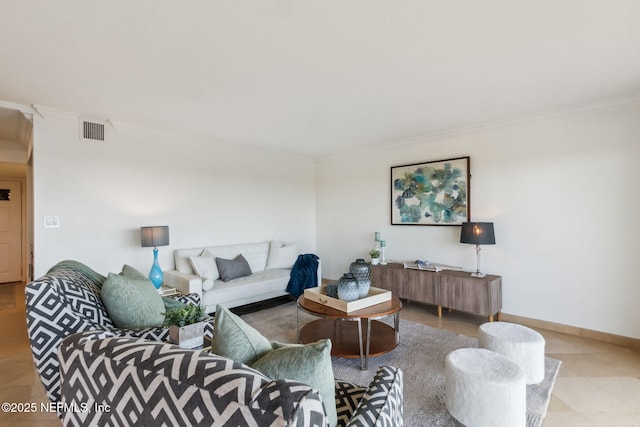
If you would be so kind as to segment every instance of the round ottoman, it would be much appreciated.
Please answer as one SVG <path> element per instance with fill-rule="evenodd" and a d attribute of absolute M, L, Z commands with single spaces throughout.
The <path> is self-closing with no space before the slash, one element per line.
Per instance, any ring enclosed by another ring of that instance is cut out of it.
<path fill-rule="evenodd" d="M 491 350 L 502 354 L 516 362 L 525 372 L 527 377 L 527 384 L 533 384 L 541 382 L 544 378 L 545 368 L 545 341 L 543 336 L 537 332 L 527 327 L 513 323 L 503 322 L 489 322 L 482 324 L 479 328 L 479 347 Z"/>
<path fill-rule="evenodd" d="M 526 375 L 517 364 L 501 354 L 484 349 L 472 348 L 465 348 L 453 351 L 447 355 L 445 362 L 445 404 L 451 415 L 468 427 L 521 427 L 526 425 Z"/>

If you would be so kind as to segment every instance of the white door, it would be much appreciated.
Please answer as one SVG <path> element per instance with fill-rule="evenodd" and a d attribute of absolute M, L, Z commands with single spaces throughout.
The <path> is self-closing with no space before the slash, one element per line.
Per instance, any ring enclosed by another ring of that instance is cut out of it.
<path fill-rule="evenodd" d="M 20 181 L 16 181 L 0 180 L 0 283 L 22 281 L 22 190 Z"/>

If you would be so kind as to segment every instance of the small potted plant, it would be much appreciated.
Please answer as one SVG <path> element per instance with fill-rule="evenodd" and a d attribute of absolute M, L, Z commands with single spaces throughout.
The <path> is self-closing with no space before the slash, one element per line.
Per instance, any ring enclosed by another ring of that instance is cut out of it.
<path fill-rule="evenodd" d="M 371 263 L 372 265 L 376 265 L 380 263 L 379 262 L 380 251 L 376 249 L 369 251 L 369 254 L 371 258 Z"/>
<path fill-rule="evenodd" d="M 192 304 L 186 306 L 178 309 L 170 310 L 164 313 L 165 317 L 164 324 L 169 327 L 169 341 L 174 344 L 178 344 L 182 348 L 193 348 L 203 346 L 204 324 L 203 320 L 207 317 L 205 311 L 204 307 Z"/>

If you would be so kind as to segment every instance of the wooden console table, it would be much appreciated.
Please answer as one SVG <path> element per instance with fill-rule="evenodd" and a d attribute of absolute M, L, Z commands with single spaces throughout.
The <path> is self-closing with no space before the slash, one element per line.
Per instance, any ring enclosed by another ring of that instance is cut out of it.
<path fill-rule="evenodd" d="M 405 269 L 403 265 L 398 263 L 392 263 L 385 265 L 371 265 L 372 281 L 371 286 L 384 289 L 391 290 L 399 298 L 438 306 L 438 316 L 442 317 L 442 307 L 467 312 L 478 315 L 487 316 L 489 321 L 494 321 L 494 316 L 498 317 L 502 307 L 501 276 L 488 275 L 483 278 L 472 277 L 469 272 L 465 272 L 453 270 L 445 270 L 438 272 L 414 269 Z"/>

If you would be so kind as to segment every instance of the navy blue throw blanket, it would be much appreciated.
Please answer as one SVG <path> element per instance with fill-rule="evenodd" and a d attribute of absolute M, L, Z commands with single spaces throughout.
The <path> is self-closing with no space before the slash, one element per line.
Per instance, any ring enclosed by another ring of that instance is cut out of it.
<path fill-rule="evenodd" d="M 317 270 L 319 257 L 314 254 L 302 254 L 297 257 L 296 263 L 293 266 L 286 291 L 296 298 L 304 293 L 304 289 L 318 286 Z"/>

